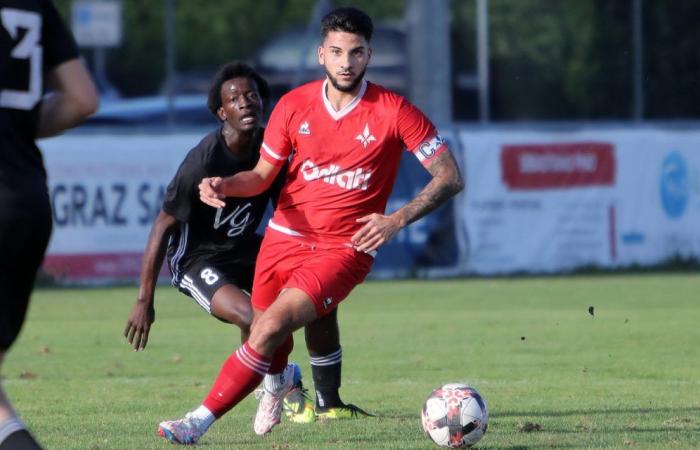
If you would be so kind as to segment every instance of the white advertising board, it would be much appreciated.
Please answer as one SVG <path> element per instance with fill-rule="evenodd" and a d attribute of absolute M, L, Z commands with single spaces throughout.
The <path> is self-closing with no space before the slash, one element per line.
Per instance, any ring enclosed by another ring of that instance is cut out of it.
<path fill-rule="evenodd" d="M 655 264 L 677 255 L 700 257 L 700 133 L 690 131 L 622 130 L 590 130 L 571 132 L 477 131 L 463 130 L 460 135 L 466 154 L 467 193 L 459 210 L 467 224 L 470 243 L 468 270 L 473 273 L 494 274 L 521 272 L 558 272 L 586 266 L 612 267 Z"/>
<path fill-rule="evenodd" d="M 458 154 L 467 185 L 464 193 L 456 197 L 454 210 L 431 216 L 430 251 L 406 246 L 401 236 L 385 246 L 383 259 L 378 258 L 376 270 L 384 277 L 405 276 L 420 266 L 420 276 L 440 276 L 466 274 L 556 273 L 587 266 L 606 268 L 657 264 L 675 256 L 700 258 L 700 131 L 619 128 L 591 129 L 579 131 L 534 131 L 461 128 L 450 144 Z M 203 131 L 188 133 L 152 133 L 137 135 L 92 135 L 72 134 L 42 141 L 54 214 L 54 230 L 44 267 L 59 277 L 71 280 L 103 280 L 138 277 L 142 253 L 153 218 L 159 211 L 165 189 L 185 155 L 204 135 Z M 409 170 L 399 176 L 393 200 L 404 203 L 428 182 Z M 424 220 L 405 232 L 417 233 L 430 222 Z"/>
<path fill-rule="evenodd" d="M 97 135 L 69 135 L 41 141 L 48 177 L 49 191 L 52 203 L 54 227 L 44 266 L 59 277 L 74 278 L 115 278 L 138 275 L 141 257 L 152 222 L 160 209 L 165 189 L 188 150 L 201 140 L 203 134 Z"/>

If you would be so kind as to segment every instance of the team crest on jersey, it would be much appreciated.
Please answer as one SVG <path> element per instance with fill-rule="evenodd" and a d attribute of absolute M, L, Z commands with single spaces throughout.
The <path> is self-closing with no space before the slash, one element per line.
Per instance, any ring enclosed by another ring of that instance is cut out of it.
<path fill-rule="evenodd" d="M 365 124 L 365 127 L 362 133 L 357 135 L 355 139 L 359 141 L 363 146 L 365 149 L 372 142 L 377 140 L 374 135 L 372 135 L 369 129 L 368 124 Z"/>
<path fill-rule="evenodd" d="M 300 126 L 298 132 L 298 134 L 303 135 L 309 135 L 311 134 L 310 127 L 308 121 L 304 121 Z"/>

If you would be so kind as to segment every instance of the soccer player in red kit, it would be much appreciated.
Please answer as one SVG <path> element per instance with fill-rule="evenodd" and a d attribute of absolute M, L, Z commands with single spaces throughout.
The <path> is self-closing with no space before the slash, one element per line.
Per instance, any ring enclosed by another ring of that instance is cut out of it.
<path fill-rule="evenodd" d="M 252 300 L 255 315 L 249 340 L 228 358 L 203 404 L 213 415 L 204 421 L 190 418 L 160 423 L 167 430 L 166 437 L 173 442 L 190 444 L 196 442 L 215 419 L 219 418 L 255 389 L 266 373 L 280 373 L 278 386 L 265 386 L 253 427 L 257 434 L 266 434 L 280 421 L 283 398 L 292 386 L 292 376 L 284 369 L 293 346 L 292 333 L 306 324 L 331 312 L 370 271 L 375 252 L 402 228 L 422 217 L 462 190 L 464 185 L 459 169 L 445 142 L 425 115 L 401 96 L 365 80 L 364 74 L 371 57 L 372 20 L 363 12 L 354 8 L 337 8 L 322 19 L 318 58 L 326 73 L 326 79 L 305 84 L 282 97 L 273 111 L 264 135 L 260 159 L 255 168 L 227 178 L 205 178 L 200 184 L 200 199 L 207 204 L 219 208 L 226 196 L 241 197 L 252 196 L 268 188 L 283 165 L 289 160 L 286 182 L 280 194 L 277 207 L 267 229 L 257 261 Z M 415 198 L 389 216 L 384 213 L 404 149 L 414 153 L 433 178 Z"/>

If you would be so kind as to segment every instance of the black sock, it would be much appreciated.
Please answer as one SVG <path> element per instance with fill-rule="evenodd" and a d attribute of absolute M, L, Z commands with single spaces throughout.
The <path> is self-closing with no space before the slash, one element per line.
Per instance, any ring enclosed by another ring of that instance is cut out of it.
<path fill-rule="evenodd" d="M 39 445 L 29 433 L 26 429 L 22 429 L 9 434 L 0 444 L 0 450 L 42 450 Z"/>
<path fill-rule="evenodd" d="M 315 356 L 310 356 L 312 373 L 316 395 L 316 409 L 324 409 L 342 406 L 344 405 L 340 398 L 339 391 L 341 383 L 342 348 L 325 355 Z"/>

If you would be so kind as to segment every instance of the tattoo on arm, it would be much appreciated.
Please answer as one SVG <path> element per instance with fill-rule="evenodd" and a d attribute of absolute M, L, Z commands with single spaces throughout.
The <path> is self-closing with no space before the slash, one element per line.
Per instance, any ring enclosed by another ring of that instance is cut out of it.
<path fill-rule="evenodd" d="M 399 217 L 400 224 L 403 227 L 423 217 L 446 202 L 449 199 L 464 189 L 464 183 L 459 168 L 452 154 L 448 150 L 436 158 L 427 168 L 433 178 L 418 195 L 408 203 L 394 213 Z"/>

